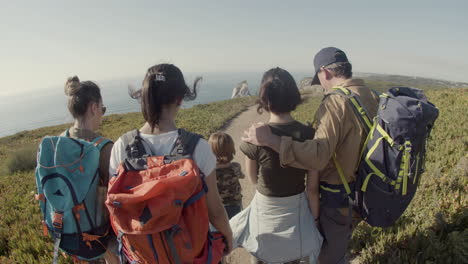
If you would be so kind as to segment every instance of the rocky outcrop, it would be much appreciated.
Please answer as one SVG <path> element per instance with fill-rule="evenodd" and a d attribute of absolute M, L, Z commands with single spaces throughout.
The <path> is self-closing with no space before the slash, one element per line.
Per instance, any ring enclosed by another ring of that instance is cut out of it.
<path fill-rule="evenodd" d="M 233 88 L 233 92 L 231 98 L 243 97 L 247 96 L 251 96 L 248 86 L 248 84 L 246 80 L 243 81 L 236 85 L 238 86 Z"/>
<path fill-rule="evenodd" d="M 306 94 L 310 96 L 323 96 L 323 88 L 319 85 L 311 85 L 312 79 L 314 78 L 310 77 L 305 77 L 307 78 L 303 78 L 299 83 L 298 87 L 302 94 Z"/>

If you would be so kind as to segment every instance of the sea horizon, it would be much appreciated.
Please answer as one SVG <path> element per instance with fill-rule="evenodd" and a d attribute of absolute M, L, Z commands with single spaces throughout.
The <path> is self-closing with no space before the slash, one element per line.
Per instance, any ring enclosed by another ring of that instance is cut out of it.
<path fill-rule="evenodd" d="M 0 106 L 0 137 L 12 135 L 22 131 L 69 123 L 73 122 L 73 119 L 67 108 L 67 97 L 64 93 L 63 86 L 56 86 L 27 92 L 1 96 L 3 102 Z M 247 72 L 245 73 L 206 73 L 202 74 L 194 73 L 187 73 L 185 76 L 187 85 L 192 88 L 193 80 L 198 76 L 204 77 L 197 90 L 198 94 L 196 99 L 192 101 L 184 101 L 182 107 L 189 108 L 195 105 L 208 103 L 230 99 L 234 88 L 238 83 L 247 80 L 251 94 L 255 95 L 259 87 L 261 78 L 263 73 L 257 72 Z M 128 94 L 128 87 L 131 86 L 137 89 L 141 86 L 141 78 L 133 77 L 104 81 L 95 81 L 101 89 L 101 94 L 103 98 L 103 102 L 107 109 L 106 115 L 115 114 L 122 114 L 140 111 L 140 106 L 137 100 L 132 99 Z M 291 72 L 297 83 L 311 73 L 297 72 Z"/>

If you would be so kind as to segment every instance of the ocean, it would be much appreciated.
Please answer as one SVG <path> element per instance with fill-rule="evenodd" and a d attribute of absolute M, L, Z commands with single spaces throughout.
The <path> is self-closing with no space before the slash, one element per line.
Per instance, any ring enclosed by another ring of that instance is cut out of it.
<path fill-rule="evenodd" d="M 11 135 L 21 131 L 73 122 L 73 119 L 67 108 L 67 97 L 64 93 L 63 86 L 59 86 L 51 88 L 38 90 L 33 92 L 2 96 L 0 100 L 0 137 Z M 193 101 L 184 102 L 182 108 L 189 108 L 197 104 L 202 104 L 229 99 L 231 96 L 233 88 L 239 83 L 245 80 L 248 82 L 250 93 L 255 95 L 260 84 L 262 73 L 251 73 L 238 73 L 232 74 L 222 73 L 200 74 L 190 73 L 185 76 L 187 84 L 192 88 L 192 83 L 196 76 L 202 76 L 203 80 L 199 86 L 197 98 Z M 130 85 L 136 88 L 140 88 L 142 78 L 127 78 L 123 79 L 110 81 L 96 81 L 100 88 L 104 103 L 107 108 L 106 115 L 123 113 L 136 112 L 140 112 L 140 106 L 137 101 L 129 97 L 128 92 L 128 86 Z M 308 74 L 303 73 L 292 73 L 297 83 Z"/>

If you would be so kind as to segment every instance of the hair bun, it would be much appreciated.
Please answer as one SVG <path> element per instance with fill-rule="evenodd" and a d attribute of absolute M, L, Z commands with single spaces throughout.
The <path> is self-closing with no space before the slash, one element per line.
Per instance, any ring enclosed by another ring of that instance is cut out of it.
<path fill-rule="evenodd" d="M 77 76 L 73 76 L 68 78 L 65 84 L 64 91 L 67 96 L 73 96 L 78 93 L 78 92 L 80 88 L 80 81 L 78 77 Z"/>

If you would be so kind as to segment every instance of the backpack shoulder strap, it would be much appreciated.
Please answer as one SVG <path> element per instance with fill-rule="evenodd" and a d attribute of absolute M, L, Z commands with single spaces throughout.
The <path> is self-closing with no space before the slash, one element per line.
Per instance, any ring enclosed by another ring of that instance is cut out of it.
<path fill-rule="evenodd" d="M 380 96 L 381 94 L 375 90 L 374 89 L 370 89 L 373 94 L 374 95 L 377 102 L 378 104 L 380 100 Z"/>
<path fill-rule="evenodd" d="M 91 143 L 100 150 L 106 145 L 109 143 L 112 143 L 112 141 L 101 136 L 98 136 L 92 140 Z M 69 129 L 67 129 L 59 135 L 62 137 L 65 137 L 73 139 L 73 138 L 70 137 L 70 134 Z"/>
<path fill-rule="evenodd" d="M 135 129 L 131 131 L 126 133 L 120 137 L 120 139 L 123 143 L 125 147 L 125 152 L 128 158 L 140 158 L 144 156 L 146 153 L 147 155 L 146 150 L 143 144 L 143 140 L 140 135 L 139 129 Z"/>
<path fill-rule="evenodd" d="M 123 134 L 120 138 L 120 139 L 125 146 L 130 144 L 130 143 L 139 133 L 140 132 L 136 129 L 135 129 Z"/>
<path fill-rule="evenodd" d="M 99 136 L 100 137 L 97 137 L 91 142 L 94 146 L 100 150 L 106 145 L 108 145 L 106 144 L 113 142 L 109 139 L 107 139 L 103 137 Z"/>
<path fill-rule="evenodd" d="M 348 89 L 341 86 L 333 87 L 333 91 L 328 94 L 323 99 L 330 95 L 337 94 L 343 97 L 345 97 L 346 101 L 351 102 L 351 107 L 363 125 L 366 132 L 368 134 L 372 126 L 372 124 L 365 109 L 359 99 L 358 96 Z M 338 161 L 336 157 L 336 153 L 334 153 L 332 157 L 333 162 L 336 168 L 340 178 L 344 186 L 345 191 L 348 196 L 352 193 L 349 185 L 347 181 L 341 166 Z"/>
<path fill-rule="evenodd" d="M 183 129 L 178 129 L 178 137 L 172 149 L 171 154 L 172 155 L 180 156 L 193 155 L 193 154 L 198 143 L 198 142 L 202 136 L 198 134 L 189 132 Z"/>
<path fill-rule="evenodd" d="M 346 98 L 351 104 L 351 106 L 353 110 L 358 117 L 358 118 L 364 126 L 364 130 L 368 133 L 372 127 L 372 119 L 370 118 L 368 113 L 364 106 L 361 102 L 358 96 L 348 89 L 344 87 L 340 86 L 337 86 L 333 88 L 333 91 L 328 95 L 333 94 L 338 94 Z"/>
<path fill-rule="evenodd" d="M 70 137 L 69 129 L 66 129 L 65 131 L 60 134 L 60 136 L 65 137 Z"/>

